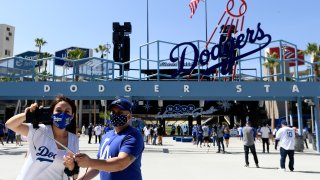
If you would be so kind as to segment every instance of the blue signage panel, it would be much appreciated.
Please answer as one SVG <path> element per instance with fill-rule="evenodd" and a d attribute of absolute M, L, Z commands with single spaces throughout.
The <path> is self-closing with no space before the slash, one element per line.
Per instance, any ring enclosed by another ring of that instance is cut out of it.
<path fill-rule="evenodd" d="M 320 84 L 311 82 L 181 82 L 183 81 L 169 82 L 131 81 L 108 81 L 104 82 L 18 82 L 5 82 L 1 83 L 0 95 L 0 99 L 8 100 L 17 99 L 51 99 L 59 94 L 63 94 L 73 99 L 84 99 L 88 100 L 92 99 L 113 99 L 117 96 L 125 96 L 133 99 L 146 100 L 156 100 L 158 99 L 171 100 L 246 100 L 250 101 L 257 100 L 296 100 L 297 97 L 315 97 L 320 96 Z M 172 110 L 180 110 L 180 107 L 173 107 Z"/>
<path fill-rule="evenodd" d="M 33 61 L 34 60 L 29 60 L 15 57 L 14 60 L 14 68 L 19 69 L 27 70 L 34 69 L 37 62 Z"/>
<path fill-rule="evenodd" d="M 31 51 L 27 51 L 16 55 L 14 56 L 24 58 L 26 59 L 35 60 L 39 59 L 39 53 L 40 52 Z M 35 67 L 42 66 L 43 62 L 44 61 L 41 61 L 37 62 Z M 45 53 L 40 53 L 42 55 Z M 20 59 L 19 61 L 21 61 Z"/>

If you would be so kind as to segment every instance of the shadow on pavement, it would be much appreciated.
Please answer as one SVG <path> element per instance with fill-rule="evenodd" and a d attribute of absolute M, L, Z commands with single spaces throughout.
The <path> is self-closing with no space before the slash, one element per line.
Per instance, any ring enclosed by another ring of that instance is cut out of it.
<path fill-rule="evenodd" d="M 26 150 L 22 150 L 10 151 L 2 151 L 1 149 L 0 154 L 0 156 L 5 155 L 21 155 L 26 153 Z"/>
<path fill-rule="evenodd" d="M 278 170 L 280 168 L 278 167 L 261 167 L 260 165 L 260 169 L 273 169 Z"/>
<path fill-rule="evenodd" d="M 320 172 L 318 171 L 293 171 L 293 173 L 301 173 L 314 174 L 320 174 Z"/>

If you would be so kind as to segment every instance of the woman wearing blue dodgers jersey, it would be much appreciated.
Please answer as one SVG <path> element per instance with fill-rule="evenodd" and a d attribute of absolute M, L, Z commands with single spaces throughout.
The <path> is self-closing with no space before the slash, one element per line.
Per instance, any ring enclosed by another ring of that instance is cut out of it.
<path fill-rule="evenodd" d="M 129 121 L 131 118 L 131 113 L 132 103 L 124 98 L 120 98 L 120 99 L 113 101 L 109 107 L 111 111 L 110 119 L 111 123 L 114 127 L 114 130 L 108 132 L 104 135 L 100 144 L 99 150 L 97 154 L 97 159 L 91 159 L 88 155 L 84 154 L 76 154 L 76 160 L 80 167 L 84 167 L 89 168 L 87 172 L 78 179 L 84 180 L 91 179 L 100 173 L 100 180 L 124 180 L 128 179 L 137 180 L 142 180 L 141 167 L 141 159 L 142 153 L 144 149 L 144 145 L 143 138 L 141 132 L 134 128 L 129 125 Z"/>
<path fill-rule="evenodd" d="M 27 123 L 23 123 L 26 119 L 27 112 L 34 112 L 38 106 L 36 103 L 25 109 L 25 112 L 12 117 L 6 122 L 6 126 L 14 131 L 19 133 L 27 137 L 29 143 L 28 152 L 28 156 L 20 173 L 17 179 L 30 180 L 40 180 L 44 179 L 49 180 L 63 180 L 68 179 L 69 174 L 73 174 L 73 177 L 76 178 L 76 174 L 79 169 L 73 162 L 72 157 L 72 153 L 68 153 L 65 147 L 74 152 L 78 152 L 79 146 L 79 141 L 76 135 L 76 124 L 75 120 L 76 106 L 70 99 L 63 96 L 57 96 L 55 100 L 51 103 L 50 109 L 52 113 L 52 125 L 39 124 L 39 128 L 35 129 L 32 124 Z M 70 173 L 67 175 L 65 172 Z M 60 143 L 56 143 L 57 140 Z M 65 163 L 63 160 L 64 157 Z"/>

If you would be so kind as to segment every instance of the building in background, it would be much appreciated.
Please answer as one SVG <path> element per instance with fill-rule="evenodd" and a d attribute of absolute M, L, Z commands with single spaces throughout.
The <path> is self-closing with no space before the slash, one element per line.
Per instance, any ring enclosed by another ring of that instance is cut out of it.
<path fill-rule="evenodd" d="M 0 59 L 2 58 L 11 57 L 13 56 L 14 40 L 15 31 L 15 27 L 8 25 L 4 24 L 0 24 Z"/>
<path fill-rule="evenodd" d="M 54 55 L 56 57 L 63 58 L 63 59 L 68 57 L 68 53 L 70 50 L 79 49 L 80 49 L 85 52 L 85 56 L 82 58 L 86 58 L 93 57 L 93 50 L 88 48 L 74 47 L 73 45 L 72 47 L 66 48 L 55 52 Z M 55 61 L 55 65 L 62 66 L 64 66 L 65 65 L 65 61 L 58 59 Z"/>

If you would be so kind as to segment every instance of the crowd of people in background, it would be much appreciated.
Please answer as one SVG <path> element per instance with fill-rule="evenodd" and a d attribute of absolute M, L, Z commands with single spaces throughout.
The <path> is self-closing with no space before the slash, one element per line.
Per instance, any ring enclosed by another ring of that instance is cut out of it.
<path fill-rule="evenodd" d="M 164 127 L 160 125 L 156 125 L 152 124 L 153 125 L 147 125 L 143 127 L 142 133 L 144 138 L 144 142 L 147 144 L 158 145 L 163 145 L 163 143 L 162 139 L 165 134 L 165 129 Z"/>
<path fill-rule="evenodd" d="M 203 147 L 202 145 L 204 142 L 204 147 L 210 147 L 210 143 L 212 142 L 213 147 L 217 146 L 219 148 L 218 149 L 217 153 L 221 153 L 219 152 L 225 153 L 225 144 L 227 148 L 228 146 L 229 148 L 229 140 L 231 136 L 230 131 L 231 133 L 229 126 L 227 125 L 221 125 L 219 122 L 215 124 L 209 126 L 205 124 L 201 125 L 194 125 L 192 128 L 192 135 L 193 141 L 192 139 L 193 144 L 194 144 L 201 148 Z"/>
<path fill-rule="evenodd" d="M 113 127 L 108 123 L 104 125 L 100 124 L 93 125 L 91 122 L 87 128 L 83 125 L 81 130 L 81 134 L 84 135 L 88 135 L 89 139 L 88 140 L 88 144 L 91 144 L 92 135 L 93 136 L 95 137 L 95 144 L 99 143 L 100 144 L 102 136 L 108 132 L 108 131 L 113 130 Z"/>
<path fill-rule="evenodd" d="M 149 145 L 163 145 L 162 136 L 167 135 L 163 126 L 155 124 L 146 124 L 141 131 L 142 134 L 144 138 L 144 142 Z M 88 144 L 92 144 L 91 140 L 94 135 L 95 139 L 94 143 L 100 143 L 101 137 L 109 131 L 114 129 L 113 128 L 110 124 L 103 125 L 99 124 L 97 124 L 94 126 L 91 122 L 88 127 L 83 126 L 81 130 L 81 134 L 84 135 L 88 135 L 89 139 L 88 140 Z M 177 126 L 179 127 L 177 132 L 183 132 L 181 126 Z M 175 135 L 175 128 L 176 127 L 172 126 L 174 129 L 173 131 L 174 133 L 170 135 Z"/>
<path fill-rule="evenodd" d="M 23 146 L 22 141 L 22 139 L 26 139 L 27 138 L 23 137 L 18 133 L 16 133 L 10 129 L 6 128 L 6 127 L 1 119 L 0 122 L 0 142 L 4 147 L 5 141 L 8 145 L 10 143 L 14 144 L 15 141 L 17 147 L 18 146 Z"/>

